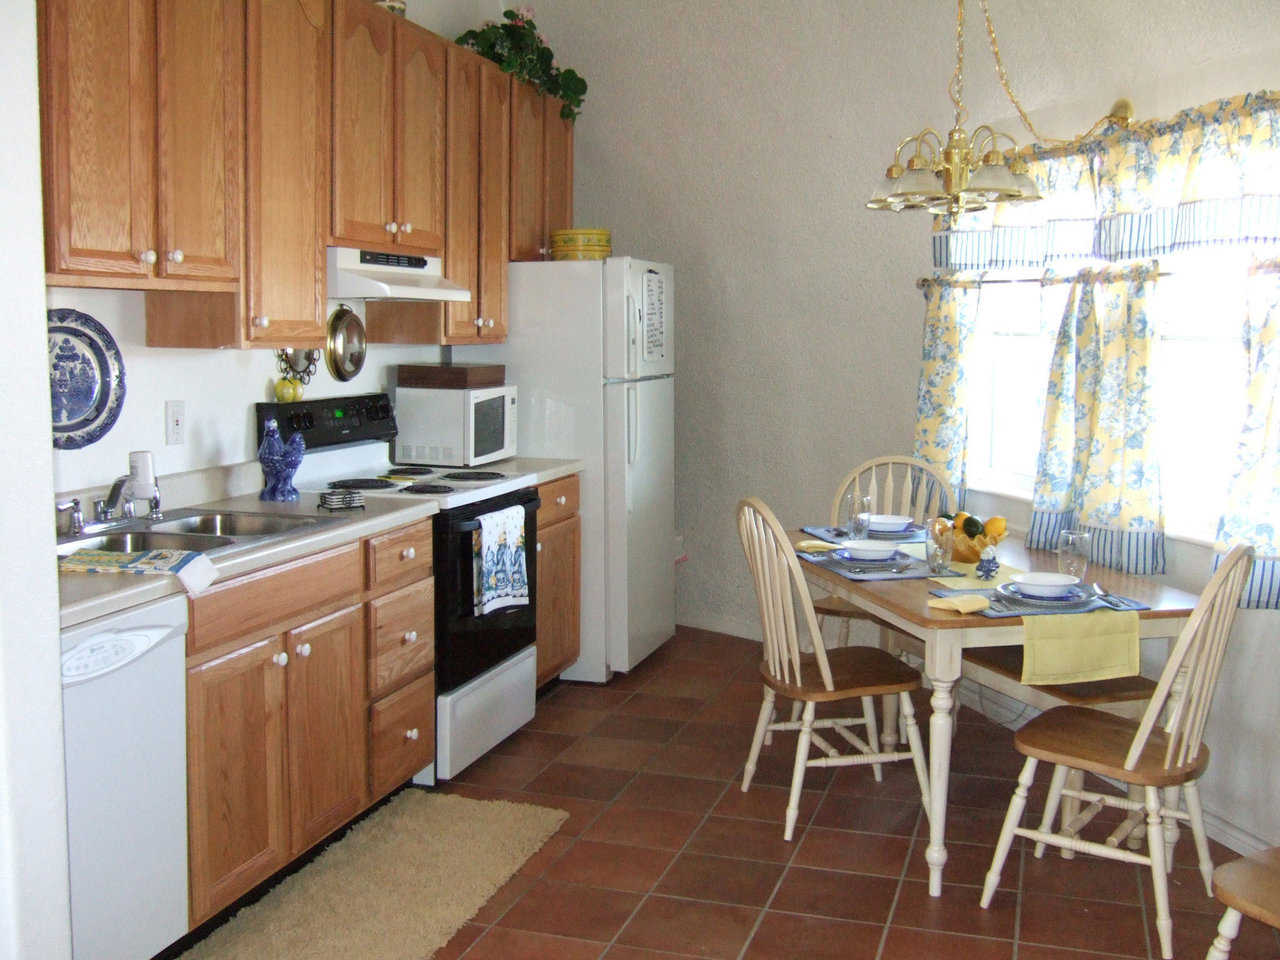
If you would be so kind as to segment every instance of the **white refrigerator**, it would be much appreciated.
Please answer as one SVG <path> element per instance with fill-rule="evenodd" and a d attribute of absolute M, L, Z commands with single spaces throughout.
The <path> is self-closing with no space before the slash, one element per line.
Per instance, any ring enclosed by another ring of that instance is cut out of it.
<path fill-rule="evenodd" d="M 506 344 L 467 350 L 466 359 L 504 362 L 507 382 L 519 386 L 518 448 L 520 456 L 582 459 L 586 463 L 581 478 L 581 656 L 562 676 L 568 679 L 604 682 L 612 671 L 629 671 L 675 632 L 674 387 L 673 271 L 670 265 L 619 256 L 606 261 L 512 262 L 509 273 L 509 337 Z"/>

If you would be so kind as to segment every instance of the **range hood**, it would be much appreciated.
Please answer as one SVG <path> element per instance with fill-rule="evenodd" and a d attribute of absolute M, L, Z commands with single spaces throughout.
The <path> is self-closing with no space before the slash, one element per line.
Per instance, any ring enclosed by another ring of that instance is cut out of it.
<path fill-rule="evenodd" d="M 332 299 L 442 301 L 471 301 L 471 291 L 443 279 L 441 258 L 399 254 L 391 254 L 347 248 L 329 247 L 327 261 L 328 298 Z"/>

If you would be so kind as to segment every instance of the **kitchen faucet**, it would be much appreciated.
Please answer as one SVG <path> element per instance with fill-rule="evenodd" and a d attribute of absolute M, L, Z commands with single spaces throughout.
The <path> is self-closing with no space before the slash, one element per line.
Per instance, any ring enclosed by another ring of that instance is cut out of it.
<path fill-rule="evenodd" d="M 155 520 L 162 519 L 159 487 L 155 477 L 152 456 L 149 451 L 130 452 L 130 472 L 114 480 L 106 499 L 95 500 L 95 521 L 102 522 L 114 520 L 119 509 L 123 518 L 132 518 L 134 514 L 134 500 L 147 499 L 149 508 L 148 519 Z"/>

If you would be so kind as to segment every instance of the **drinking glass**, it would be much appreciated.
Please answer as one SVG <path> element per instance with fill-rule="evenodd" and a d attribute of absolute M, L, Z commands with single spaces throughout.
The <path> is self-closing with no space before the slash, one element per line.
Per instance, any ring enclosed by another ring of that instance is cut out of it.
<path fill-rule="evenodd" d="M 1076 577 L 1083 583 L 1088 564 L 1091 536 L 1089 532 L 1078 530 L 1062 530 L 1058 536 L 1058 571 L 1062 574 Z"/>
<path fill-rule="evenodd" d="M 845 494 L 841 517 L 843 526 L 849 539 L 864 539 L 868 532 L 868 518 L 872 510 L 872 498 L 868 495 L 862 495 L 852 486 Z"/>
<path fill-rule="evenodd" d="M 953 556 L 954 542 L 954 529 L 948 526 L 930 534 L 925 541 L 926 560 L 931 574 L 948 574 Z"/>

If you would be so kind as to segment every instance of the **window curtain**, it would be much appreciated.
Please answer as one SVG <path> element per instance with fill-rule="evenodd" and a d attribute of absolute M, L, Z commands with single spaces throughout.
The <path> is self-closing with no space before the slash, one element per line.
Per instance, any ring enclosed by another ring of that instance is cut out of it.
<path fill-rule="evenodd" d="M 922 286 L 926 303 L 921 370 L 918 388 L 916 424 L 913 449 L 916 457 L 940 469 L 948 478 L 963 506 L 968 422 L 965 358 L 973 339 L 981 293 L 981 274 L 959 274 L 923 280 Z"/>
<path fill-rule="evenodd" d="M 1042 269 L 1088 259 L 1108 261 L 1158 257 L 1178 250 L 1221 245 L 1280 245 L 1280 93 L 1263 91 L 1221 100 L 1181 112 L 1170 120 L 1154 120 L 1125 127 L 1107 125 L 1096 138 L 1063 146 L 1029 146 L 1020 151 L 1044 200 L 1027 205 L 1000 205 L 956 218 L 937 217 L 933 245 L 934 266 L 939 270 Z"/>
<path fill-rule="evenodd" d="M 1051 364 L 1027 545 L 1032 548 L 1055 549 L 1061 529 L 1083 529 L 1092 532 L 1090 561 L 1135 574 L 1165 572 L 1164 521 L 1154 443 L 1151 372 L 1155 337 L 1147 309 L 1158 274 L 1158 264 L 1151 261 L 1130 265 L 1081 270 L 1072 281 Z M 1052 272 L 1044 282 L 1055 282 Z"/>
<path fill-rule="evenodd" d="M 1280 514 L 1280 258 L 1256 262 L 1251 268 L 1247 286 L 1247 311 L 1243 334 L 1247 382 L 1247 405 L 1237 447 L 1233 476 L 1228 490 L 1227 505 L 1218 527 L 1217 563 L 1230 547 L 1240 542 L 1254 545 L 1258 555 L 1241 603 L 1244 607 L 1280 609 Z"/>

